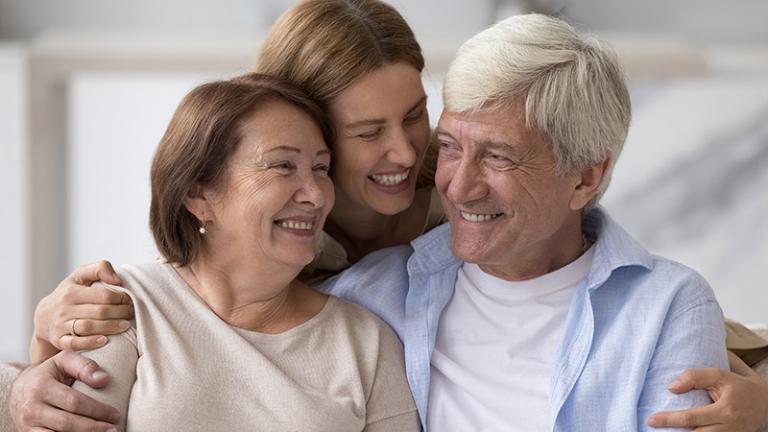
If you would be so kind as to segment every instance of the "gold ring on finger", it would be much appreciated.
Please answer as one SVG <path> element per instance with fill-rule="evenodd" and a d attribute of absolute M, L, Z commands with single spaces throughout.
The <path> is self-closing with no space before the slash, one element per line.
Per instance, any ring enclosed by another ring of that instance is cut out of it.
<path fill-rule="evenodd" d="M 78 319 L 73 319 L 71 329 L 71 334 L 77 337 L 81 337 L 82 336 L 78 334 L 75 329 L 76 321 L 77 323 Z"/>

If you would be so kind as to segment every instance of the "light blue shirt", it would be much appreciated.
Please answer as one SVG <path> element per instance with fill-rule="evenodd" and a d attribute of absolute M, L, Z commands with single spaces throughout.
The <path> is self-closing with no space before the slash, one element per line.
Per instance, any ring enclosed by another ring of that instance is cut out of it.
<path fill-rule="evenodd" d="M 583 228 L 587 237 L 597 240 L 591 269 L 576 291 L 566 319 L 563 341 L 554 359 L 549 387 L 550 424 L 554 424 L 554 431 L 615 431 L 654 430 L 645 425 L 647 417 L 654 412 L 681 409 L 710 403 L 707 393 L 699 390 L 679 395 L 672 394 L 666 387 L 686 368 L 713 367 L 727 369 L 724 319 L 713 293 L 704 279 L 694 271 L 677 263 L 651 255 L 598 207 L 585 216 Z M 408 379 L 425 432 L 429 393 L 430 363 L 441 313 L 452 297 L 461 261 L 452 255 L 450 245 L 450 226 L 445 224 L 414 240 L 411 245 L 391 248 L 371 254 L 341 274 L 325 283 L 322 290 L 363 306 L 380 316 L 394 329 L 403 342 Z"/>

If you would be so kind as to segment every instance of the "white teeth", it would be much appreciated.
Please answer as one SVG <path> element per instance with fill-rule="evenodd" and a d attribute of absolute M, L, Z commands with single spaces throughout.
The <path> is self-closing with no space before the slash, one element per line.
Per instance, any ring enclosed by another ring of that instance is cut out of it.
<path fill-rule="evenodd" d="M 313 226 L 313 223 L 302 222 L 288 221 L 279 221 L 278 224 L 282 228 L 298 230 L 312 230 Z"/>
<path fill-rule="evenodd" d="M 399 184 L 403 182 L 408 179 L 410 170 L 408 170 L 402 173 L 393 175 L 386 175 L 374 174 L 369 177 L 378 184 L 387 186 Z"/>
<path fill-rule="evenodd" d="M 489 221 L 495 219 L 501 215 L 501 213 L 497 214 L 476 214 L 465 212 L 460 212 L 463 219 L 472 222 L 484 222 Z"/>

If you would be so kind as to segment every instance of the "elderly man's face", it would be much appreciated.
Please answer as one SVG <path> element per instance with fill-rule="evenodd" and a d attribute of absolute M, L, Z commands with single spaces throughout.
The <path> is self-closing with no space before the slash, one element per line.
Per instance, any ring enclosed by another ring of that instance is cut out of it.
<path fill-rule="evenodd" d="M 581 182 L 580 174 L 557 176 L 555 172 L 555 159 L 551 144 L 544 134 L 525 128 L 522 102 L 477 113 L 467 114 L 444 112 L 439 122 L 437 132 L 440 143 L 440 149 L 436 179 L 436 185 L 452 230 L 452 248 L 455 255 L 464 261 L 478 264 L 487 272 L 506 279 L 515 280 L 531 278 L 558 268 L 574 258 L 565 256 L 581 247 L 579 205 L 574 198 Z"/>

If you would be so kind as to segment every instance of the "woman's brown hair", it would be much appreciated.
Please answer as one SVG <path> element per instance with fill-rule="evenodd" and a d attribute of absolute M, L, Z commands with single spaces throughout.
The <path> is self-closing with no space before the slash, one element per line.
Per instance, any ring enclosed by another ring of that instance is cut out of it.
<path fill-rule="evenodd" d="M 262 47 L 255 71 L 283 78 L 299 86 L 315 99 L 327 105 L 356 79 L 388 63 L 405 62 L 421 72 L 424 66 L 424 61 L 420 47 L 410 27 L 401 15 L 391 6 L 379 0 L 305 0 L 289 10 L 274 24 Z"/>
<path fill-rule="evenodd" d="M 299 88 L 281 79 L 261 74 L 249 74 L 229 80 L 212 82 L 195 88 L 182 100 L 157 148 L 151 168 L 151 188 L 150 227 L 159 251 L 170 262 L 186 265 L 196 258 L 202 243 L 199 232 L 200 222 L 185 208 L 184 201 L 196 187 L 217 185 L 226 169 L 227 163 L 240 141 L 240 121 L 259 106 L 268 101 L 275 100 L 286 102 L 306 113 L 320 129 L 328 146 L 333 140 L 333 132 L 324 109 Z"/>

